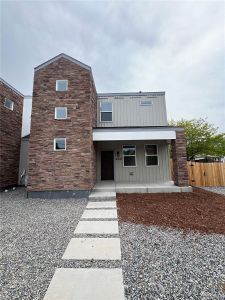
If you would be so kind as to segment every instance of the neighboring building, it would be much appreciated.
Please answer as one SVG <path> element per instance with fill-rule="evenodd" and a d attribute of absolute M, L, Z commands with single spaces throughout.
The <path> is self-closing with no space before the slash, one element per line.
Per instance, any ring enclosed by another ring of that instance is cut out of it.
<path fill-rule="evenodd" d="M 29 154 L 28 194 L 32 196 L 55 192 L 56 190 L 64 195 L 83 196 L 87 195 L 97 182 L 107 180 L 113 181 L 117 183 L 157 183 L 163 184 L 171 181 L 168 145 L 172 143 L 172 148 L 174 181 L 176 185 L 184 187 L 188 186 L 188 175 L 186 165 L 186 150 L 184 132 L 182 128 L 169 127 L 167 121 L 165 98 L 165 92 L 113 93 L 97 94 L 92 74 L 90 67 L 64 54 L 61 54 L 35 68 Z"/>
<path fill-rule="evenodd" d="M 224 161 L 224 158 L 219 156 L 213 156 L 207 155 L 209 156 L 205 156 L 199 157 L 201 156 L 195 157 L 196 158 L 192 161 L 196 162 L 207 163 L 212 163 L 216 162 L 220 163 Z"/>
<path fill-rule="evenodd" d="M 1 100 L 0 107 L 0 189 L 4 188 L 17 185 L 18 181 L 19 164 L 20 156 L 21 131 L 22 127 L 22 122 L 23 100 L 24 96 L 18 91 L 4 80 L 0 78 L 0 96 Z"/>

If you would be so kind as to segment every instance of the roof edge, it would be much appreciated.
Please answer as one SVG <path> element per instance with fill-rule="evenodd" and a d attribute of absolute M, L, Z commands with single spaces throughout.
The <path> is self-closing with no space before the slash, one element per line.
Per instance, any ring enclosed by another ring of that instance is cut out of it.
<path fill-rule="evenodd" d="M 113 93 L 98 93 L 97 95 L 98 97 L 115 96 L 140 96 L 157 95 L 165 95 L 165 91 L 160 91 L 158 92 L 129 92 Z"/>
<path fill-rule="evenodd" d="M 21 93 L 7 82 L 2 78 L 0 76 L 0 82 L 4 83 L 6 85 L 13 91 L 17 94 L 21 96 L 22 97 L 23 97 L 25 96 Z"/>
<path fill-rule="evenodd" d="M 163 126 L 128 126 L 110 127 L 93 127 L 94 130 L 103 130 L 101 131 L 114 130 L 137 129 L 152 129 L 159 130 L 157 129 L 164 130 L 162 129 L 167 130 L 184 131 L 184 128 L 179 126 L 170 126 L 165 125 Z"/>
<path fill-rule="evenodd" d="M 91 67 L 79 61 L 64 53 L 60 53 L 60 54 L 50 59 L 34 68 L 35 71 L 37 71 L 45 67 L 55 61 L 61 58 L 64 58 L 84 68 L 87 70 L 91 71 Z"/>

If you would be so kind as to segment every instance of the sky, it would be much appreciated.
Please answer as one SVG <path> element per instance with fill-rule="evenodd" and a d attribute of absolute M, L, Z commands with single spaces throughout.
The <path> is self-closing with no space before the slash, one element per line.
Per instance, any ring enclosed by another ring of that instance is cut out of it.
<path fill-rule="evenodd" d="M 91 66 L 98 92 L 126 92 L 149 91 L 165 91 L 168 119 L 178 120 L 182 118 L 188 119 L 197 118 L 208 118 L 209 122 L 219 127 L 220 132 L 225 131 L 225 1 L 114 1 L 1 1 L 1 54 L 0 76 L 25 95 L 32 95 L 32 91 L 34 67 L 63 52 Z M 31 99 L 25 98 L 25 119 L 29 119 Z"/>

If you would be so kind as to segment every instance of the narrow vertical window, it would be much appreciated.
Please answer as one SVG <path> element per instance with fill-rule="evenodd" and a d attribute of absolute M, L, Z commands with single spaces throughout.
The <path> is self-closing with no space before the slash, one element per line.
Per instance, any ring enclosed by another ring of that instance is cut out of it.
<path fill-rule="evenodd" d="M 54 141 L 54 150 L 57 151 L 66 150 L 66 138 L 55 138 Z"/>
<path fill-rule="evenodd" d="M 100 107 L 100 122 L 112 122 L 112 102 L 101 102 Z"/>
<path fill-rule="evenodd" d="M 158 165 L 159 162 L 158 157 L 158 145 L 145 145 L 145 158 L 146 166 Z"/>
<path fill-rule="evenodd" d="M 67 91 L 68 89 L 68 80 L 56 80 L 56 91 Z"/>
<path fill-rule="evenodd" d="M 125 145 L 127 146 L 123 146 L 123 166 L 126 167 L 136 167 L 136 146 L 132 145 Z"/>

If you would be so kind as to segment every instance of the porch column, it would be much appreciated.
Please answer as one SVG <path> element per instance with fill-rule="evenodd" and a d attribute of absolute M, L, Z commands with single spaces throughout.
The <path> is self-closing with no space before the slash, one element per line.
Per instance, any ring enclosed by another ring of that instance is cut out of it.
<path fill-rule="evenodd" d="M 171 141 L 172 151 L 173 167 L 174 181 L 175 185 L 180 186 L 187 186 L 189 185 L 188 176 L 187 164 L 186 147 L 186 140 L 184 135 L 184 131 L 183 130 L 181 131 L 176 131 L 176 139 Z"/>

